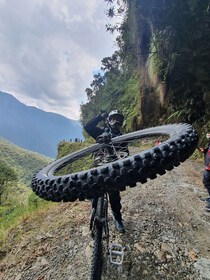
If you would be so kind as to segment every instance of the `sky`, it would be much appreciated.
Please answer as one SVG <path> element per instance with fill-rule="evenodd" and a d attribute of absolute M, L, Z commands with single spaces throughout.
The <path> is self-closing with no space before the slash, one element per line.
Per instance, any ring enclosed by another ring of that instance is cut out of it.
<path fill-rule="evenodd" d="M 93 79 L 93 73 L 97 72 L 101 65 L 101 61 L 104 57 L 112 55 L 115 49 L 114 42 L 114 36 L 107 32 L 105 26 L 110 21 L 105 14 L 107 5 L 105 1 L 101 0 L 32 0 L 28 1 L 24 0 L 0 0 L 0 91 L 10 93 L 20 101 L 27 105 L 36 107 L 46 111 L 60 114 L 71 119 L 79 119 L 80 111 L 80 104 L 87 101 L 85 91 Z"/>

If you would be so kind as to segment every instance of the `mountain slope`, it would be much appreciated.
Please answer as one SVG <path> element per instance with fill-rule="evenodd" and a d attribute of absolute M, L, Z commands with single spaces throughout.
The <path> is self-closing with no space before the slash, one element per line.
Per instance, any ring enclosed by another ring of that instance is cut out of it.
<path fill-rule="evenodd" d="M 120 31 L 116 41 L 117 51 L 110 57 L 102 58 L 103 75 L 95 75 L 93 80 L 85 91 L 87 95 L 87 102 L 81 105 L 81 118 L 84 122 L 95 114 L 102 108 L 108 111 L 116 108 L 122 112 L 125 118 L 124 127 L 127 132 L 166 123 L 185 122 L 192 124 L 199 134 L 201 146 L 205 143 L 205 135 L 208 131 L 210 126 L 210 78 L 209 73 L 210 55 L 210 43 L 209 0 L 197 0 L 175 1 L 155 0 L 142 1 L 136 0 L 126 1 L 108 1 L 110 5 L 107 9 L 107 13 L 110 17 L 114 15 L 122 17 L 121 26 L 107 25 L 107 29 L 112 32 L 116 28 Z M 128 9 L 123 9 L 126 2 Z M 125 14 L 116 14 L 117 12 Z"/>
<path fill-rule="evenodd" d="M 43 111 L 34 107 L 24 105 L 11 95 L 6 93 L 0 92 L 0 137 L 4 138 L 14 143 L 23 148 L 51 157 L 56 157 L 57 145 L 62 139 L 69 140 L 67 139 L 83 138 L 81 126 L 78 121 L 70 120 L 60 115 Z"/>
<path fill-rule="evenodd" d="M 49 163 L 52 159 L 46 157 L 30 151 L 28 151 L 17 146 L 4 139 L 0 138 L 0 157 L 2 161 L 6 162 L 6 163 L 17 171 L 18 177 L 20 182 L 29 185 L 32 177 L 35 172 Z"/>

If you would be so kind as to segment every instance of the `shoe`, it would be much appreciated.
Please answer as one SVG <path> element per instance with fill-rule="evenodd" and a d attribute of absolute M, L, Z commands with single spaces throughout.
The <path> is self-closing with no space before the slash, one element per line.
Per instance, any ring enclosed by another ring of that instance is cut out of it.
<path fill-rule="evenodd" d="M 209 212 L 210 212 L 210 203 L 209 201 L 205 207 L 205 210 Z"/>
<path fill-rule="evenodd" d="M 200 198 L 201 201 L 206 202 L 210 202 L 210 197 L 206 197 L 208 198 Z"/>
<path fill-rule="evenodd" d="M 124 225 L 122 221 L 123 220 L 118 220 L 114 219 L 115 226 L 117 230 L 121 233 L 124 233 L 125 231 Z"/>

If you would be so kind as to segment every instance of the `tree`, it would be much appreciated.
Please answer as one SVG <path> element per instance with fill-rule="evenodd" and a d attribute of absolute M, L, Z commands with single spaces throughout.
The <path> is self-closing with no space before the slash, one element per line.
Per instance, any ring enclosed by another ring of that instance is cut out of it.
<path fill-rule="evenodd" d="M 121 19 L 123 19 L 125 15 L 127 8 L 127 0 L 105 0 L 106 3 L 107 1 L 107 8 L 106 15 L 111 19 L 115 17 L 121 17 Z M 113 33 L 115 31 L 120 31 L 121 23 L 117 23 L 113 24 L 110 23 L 106 24 L 106 29 L 111 33 Z"/>
<path fill-rule="evenodd" d="M 94 93 L 92 89 L 90 88 L 86 88 L 85 91 L 89 102 L 91 100 L 94 95 Z"/>
<path fill-rule="evenodd" d="M 99 73 L 94 75 L 94 79 L 91 84 L 90 84 L 94 91 L 97 90 L 99 90 L 104 84 L 104 76 L 103 76 Z"/>
<path fill-rule="evenodd" d="M 2 196 L 5 191 L 7 187 L 10 182 L 13 183 L 17 181 L 17 175 L 14 169 L 7 165 L 5 162 L 1 161 L 0 162 L 0 206 L 2 203 Z"/>
<path fill-rule="evenodd" d="M 101 60 L 102 64 L 101 71 L 102 69 L 105 73 L 105 71 L 118 70 L 120 66 L 121 61 L 120 56 L 118 51 L 114 51 L 116 52 L 110 57 L 106 57 Z"/>

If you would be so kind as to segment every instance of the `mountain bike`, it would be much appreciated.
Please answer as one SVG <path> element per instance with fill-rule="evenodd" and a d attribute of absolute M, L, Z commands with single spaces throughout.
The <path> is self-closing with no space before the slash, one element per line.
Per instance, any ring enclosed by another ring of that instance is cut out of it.
<path fill-rule="evenodd" d="M 100 280 L 102 271 L 103 259 L 103 239 L 107 240 L 106 241 L 106 254 L 109 256 L 111 264 L 119 265 L 123 264 L 124 252 L 122 245 L 113 243 L 109 247 L 109 238 L 108 215 L 108 194 L 104 193 L 101 197 L 95 196 L 92 200 L 92 206 L 90 220 L 90 227 L 91 235 L 93 239 L 93 252 L 90 270 L 89 280 Z M 93 166 L 97 166 L 102 165 L 106 162 L 114 161 L 120 158 L 126 158 L 129 154 L 125 144 L 122 148 L 118 146 L 116 147 L 110 143 L 111 137 L 111 133 L 104 133 L 98 138 L 98 142 L 101 143 L 103 142 L 104 144 L 103 148 L 94 154 L 94 159 Z"/>
<path fill-rule="evenodd" d="M 100 256 L 102 252 L 102 236 L 103 232 L 109 238 L 107 222 L 107 200 L 105 194 L 111 191 L 124 191 L 128 185 L 130 187 L 135 187 L 137 182 L 146 183 L 148 179 L 155 179 L 158 175 L 162 175 L 171 170 L 190 157 L 196 148 L 198 141 L 198 137 L 196 132 L 190 124 L 177 124 L 165 125 L 141 130 L 112 138 L 105 139 L 105 141 L 94 144 L 56 160 L 39 171 L 33 176 L 31 187 L 34 192 L 43 199 L 57 202 L 61 201 L 66 202 L 98 198 L 96 213 L 93 215 L 91 229 L 94 239 L 94 253 L 92 265 L 94 272 L 92 277 L 100 277 L 102 266 L 102 262 Z M 97 155 L 99 164 L 88 168 L 93 161 L 93 156 Z M 110 256 L 116 256 L 119 248 L 112 247 Z M 156 139 L 160 144 L 155 146 Z M 129 150 L 129 155 L 125 153 Z M 116 251 L 116 255 L 111 253 Z M 95 280 L 101 278 L 91 278 Z"/>

